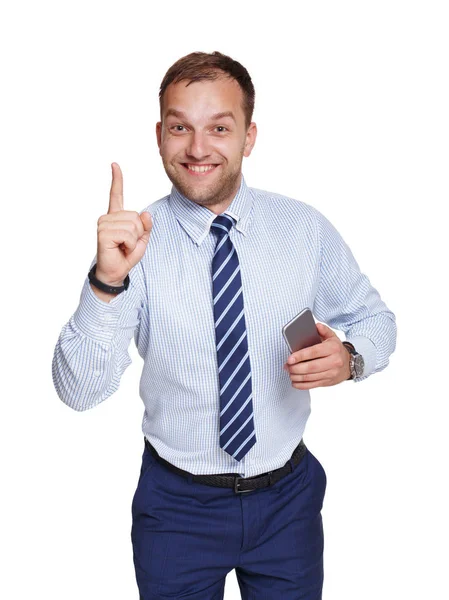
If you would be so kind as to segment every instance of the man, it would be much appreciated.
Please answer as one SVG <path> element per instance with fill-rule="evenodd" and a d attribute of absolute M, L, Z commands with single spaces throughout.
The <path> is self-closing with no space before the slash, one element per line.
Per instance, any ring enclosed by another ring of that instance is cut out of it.
<path fill-rule="evenodd" d="M 242 158 L 250 156 L 258 131 L 252 119 L 255 92 L 249 74 L 241 64 L 218 52 L 190 54 L 176 62 L 167 72 L 160 89 L 161 120 L 155 130 L 165 171 L 173 184 L 172 193 L 138 212 L 124 210 L 122 173 L 113 162 L 109 211 L 98 220 L 98 250 L 83 288 L 79 306 L 60 334 L 53 361 L 53 379 L 59 398 L 76 410 L 90 409 L 114 393 L 130 360 L 128 349 L 132 335 L 144 364 L 139 390 L 145 407 L 142 427 L 145 439 L 141 473 L 132 506 L 132 540 L 137 582 L 141 600 L 187 597 L 191 600 L 222 600 L 226 574 L 235 568 L 243 599 L 321 599 L 323 579 L 323 536 L 321 512 L 326 486 L 325 470 L 301 440 L 310 411 L 310 388 L 335 385 L 350 379 L 360 381 L 385 368 L 395 345 L 395 319 L 361 271 L 344 241 L 323 215 L 303 202 L 248 187 L 241 173 Z M 344 345 L 328 325 L 317 323 L 322 343 L 288 355 L 281 328 L 305 307 L 310 307 L 319 320 L 345 332 L 348 342 Z"/>

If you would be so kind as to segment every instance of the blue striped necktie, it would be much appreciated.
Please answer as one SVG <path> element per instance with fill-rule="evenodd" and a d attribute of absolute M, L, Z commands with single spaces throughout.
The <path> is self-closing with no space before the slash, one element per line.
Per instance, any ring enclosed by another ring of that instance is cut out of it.
<path fill-rule="evenodd" d="M 235 248 L 231 241 L 229 233 L 234 223 L 232 217 L 222 214 L 214 219 L 211 228 L 218 237 L 212 264 L 212 280 L 215 326 L 220 389 L 220 447 L 239 462 L 256 442 L 253 414 L 251 371 L 244 314 L 243 296 L 239 262 Z"/>

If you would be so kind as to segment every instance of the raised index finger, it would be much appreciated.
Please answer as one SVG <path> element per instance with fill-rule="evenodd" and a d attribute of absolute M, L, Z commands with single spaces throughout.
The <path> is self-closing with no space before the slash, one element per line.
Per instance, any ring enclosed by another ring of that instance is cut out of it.
<path fill-rule="evenodd" d="M 112 179 L 108 212 L 108 214 L 115 212 L 122 211 L 123 209 L 123 178 L 121 170 L 117 163 L 111 163 L 112 171 Z"/>

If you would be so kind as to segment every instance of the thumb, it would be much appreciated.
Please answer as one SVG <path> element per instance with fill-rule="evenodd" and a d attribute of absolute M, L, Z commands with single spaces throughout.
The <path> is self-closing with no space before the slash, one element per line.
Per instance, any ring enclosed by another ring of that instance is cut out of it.
<path fill-rule="evenodd" d="M 322 323 L 316 323 L 316 326 L 318 330 L 318 332 L 323 341 L 327 339 L 329 339 L 333 337 L 337 337 L 336 333 L 330 328 L 326 325 Z"/>
<path fill-rule="evenodd" d="M 140 216 L 140 218 L 144 228 L 144 232 L 141 237 L 140 239 L 147 243 L 149 240 L 150 235 L 153 223 L 151 214 L 149 212 L 145 211 Z"/>

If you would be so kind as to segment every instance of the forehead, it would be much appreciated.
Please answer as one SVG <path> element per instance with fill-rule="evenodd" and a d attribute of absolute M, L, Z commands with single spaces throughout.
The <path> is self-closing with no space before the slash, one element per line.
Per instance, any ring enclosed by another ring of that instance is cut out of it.
<path fill-rule="evenodd" d="M 237 121 L 244 120 L 243 101 L 243 93 L 236 80 L 225 77 L 220 77 L 214 81 L 204 80 L 192 82 L 185 80 L 176 83 L 171 83 L 166 89 L 163 97 L 162 108 L 162 117 L 165 117 L 169 109 L 184 113 L 192 119 L 204 120 L 214 114 L 231 111 L 235 116 Z"/>

